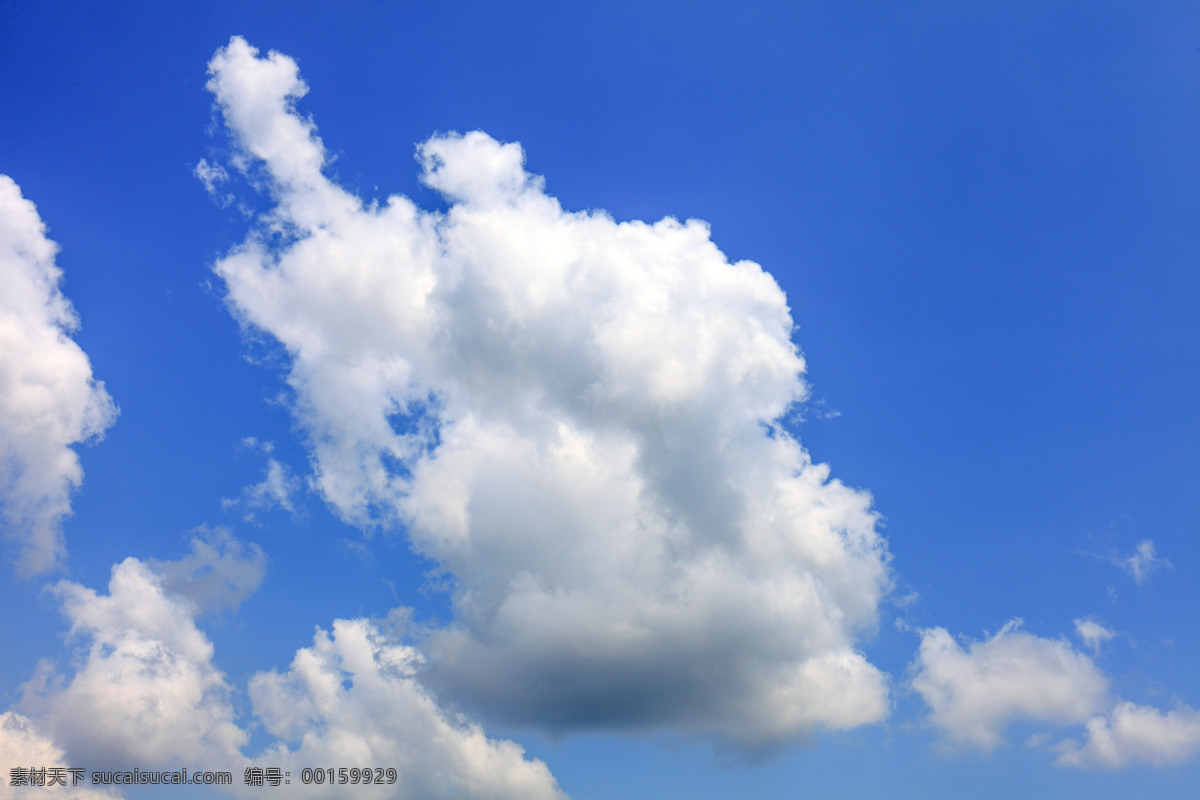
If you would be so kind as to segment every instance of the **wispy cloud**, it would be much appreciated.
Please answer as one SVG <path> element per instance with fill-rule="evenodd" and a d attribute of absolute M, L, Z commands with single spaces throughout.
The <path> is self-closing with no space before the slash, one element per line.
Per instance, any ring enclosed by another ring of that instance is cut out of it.
<path fill-rule="evenodd" d="M 160 577 L 164 591 L 191 601 L 199 612 L 223 611 L 236 611 L 244 599 L 260 586 L 266 567 L 266 556 L 257 544 L 243 542 L 232 535 L 227 529 L 202 526 L 195 531 L 190 540 L 190 552 L 180 559 L 164 561 L 148 559 L 147 566 Z"/>
<path fill-rule="evenodd" d="M 1139 585 L 1158 569 L 1171 567 L 1170 562 L 1157 556 L 1154 542 L 1148 539 L 1140 542 L 1131 555 L 1117 558 L 1117 564 L 1126 570 Z"/>
<path fill-rule="evenodd" d="M 228 182 L 229 178 L 228 172 L 218 163 L 211 163 L 202 157 L 194 168 L 193 173 L 202 183 L 206 191 L 224 207 L 233 202 L 233 195 L 221 192 L 220 188 Z"/>
<path fill-rule="evenodd" d="M 263 480 L 243 488 L 237 498 L 222 498 L 221 503 L 223 510 L 240 509 L 243 514 L 243 521 L 254 522 L 258 512 L 279 508 L 291 514 L 296 515 L 294 497 L 302 491 L 303 483 L 287 465 L 271 456 L 274 450 L 274 444 L 268 441 L 261 442 L 254 437 L 246 437 L 242 443 L 244 447 L 260 451 L 268 457 L 263 472 Z"/>

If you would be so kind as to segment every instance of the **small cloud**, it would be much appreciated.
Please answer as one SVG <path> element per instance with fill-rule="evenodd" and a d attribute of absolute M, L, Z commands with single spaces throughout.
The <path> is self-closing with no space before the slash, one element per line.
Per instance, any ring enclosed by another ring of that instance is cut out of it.
<path fill-rule="evenodd" d="M 1132 555 L 1118 559 L 1117 564 L 1128 571 L 1139 585 L 1152 573 L 1161 567 L 1171 568 L 1170 562 L 1157 556 L 1154 543 L 1147 539 L 1140 542 Z"/>
<path fill-rule="evenodd" d="M 217 185 L 228 180 L 228 174 L 224 168 L 218 164 L 210 164 L 207 160 L 202 158 L 197 164 L 194 170 L 194 174 L 203 182 L 207 191 L 213 192 Z"/>
<path fill-rule="evenodd" d="M 399 599 L 395 584 L 391 581 L 385 578 L 386 579 L 382 579 L 384 584 L 389 588 L 393 596 L 394 601 L 399 605 Z"/>
<path fill-rule="evenodd" d="M 949 746 L 989 751 L 1004 743 L 1004 731 L 1010 722 L 1019 719 L 1055 724 L 1083 722 L 1099 711 L 1107 691 L 1107 679 L 1086 654 L 1076 650 L 1065 640 L 1040 637 L 1020 631 L 1021 621 L 1015 618 L 988 640 L 971 642 L 964 647 L 942 627 L 922 630 L 918 656 L 912 667 L 911 684 L 929 706 L 931 723 L 942 731 Z"/>
<path fill-rule="evenodd" d="M 1100 646 L 1104 643 L 1114 638 L 1115 633 L 1108 629 L 1097 620 L 1090 619 L 1078 619 L 1074 621 L 1077 635 L 1094 653 L 1098 653 Z"/>
<path fill-rule="evenodd" d="M 299 488 L 300 483 L 291 472 L 290 468 L 273 458 L 269 458 L 264 479 L 259 483 L 246 488 L 243 493 L 243 501 L 254 508 L 267 508 L 277 505 L 290 513 L 296 513 L 291 497 Z"/>
<path fill-rule="evenodd" d="M 371 550 L 363 540 L 359 539 L 341 538 L 337 542 L 345 551 L 365 562 L 370 562 L 373 558 L 373 554 Z"/>
<path fill-rule="evenodd" d="M 233 194 L 219 192 L 219 187 L 228 181 L 229 177 L 228 172 L 219 164 L 210 163 L 202 157 L 194 168 L 193 173 L 203 184 L 207 193 L 217 201 L 222 208 L 228 207 L 234 200 Z"/>
<path fill-rule="evenodd" d="M 833 420 L 843 415 L 841 411 L 827 407 L 827 401 L 823 398 L 806 400 L 791 412 L 790 416 L 798 422 L 804 422 L 810 420 Z"/>
<path fill-rule="evenodd" d="M 221 498 L 222 509 L 227 511 L 236 507 L 245 508 L 244 521 L 254 522 L 257 511 L 263 511 L 278 507 L 293 515 L 297 512 L 292 498 L 301 488 L 301 482 L 287 465 L 272 457 L 268 457 L 262 480 L 255 484 L 245 487 L 237 498 Z M 269 456 L 275 448 L 271 441 L 261 441 L 252 436 L 243 438 L 241 443 L 244 448 L 258 451 Z"/>

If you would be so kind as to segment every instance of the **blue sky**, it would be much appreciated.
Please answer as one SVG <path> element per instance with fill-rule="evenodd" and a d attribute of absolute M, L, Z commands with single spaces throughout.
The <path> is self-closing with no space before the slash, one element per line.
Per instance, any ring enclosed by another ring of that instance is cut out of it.
<path fill-rule="evenodd" d="M 1200 516 L 1200 159 L 1200 18 L 1189 4 L 866 4 L 480 3 L 10 4 L 0 14 L 1 301 L 0 442 L 5 561 L 0 588 L 0 755 L 19 762 L 53 755 L 69 766 L 240 769 L 247 764 L 399 767 L 398 796 L 734 797 L 1177 796 L 1200 780 L 1200 639 L 1194 621 Z"/>

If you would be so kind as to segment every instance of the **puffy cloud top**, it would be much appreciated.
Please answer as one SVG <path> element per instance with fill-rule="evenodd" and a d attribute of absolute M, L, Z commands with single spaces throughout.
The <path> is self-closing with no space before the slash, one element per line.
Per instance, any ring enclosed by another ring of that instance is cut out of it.
<path fill-rule="evenodd" d="M 1122 701 L 1108 715 L 1099 715 L 1087 721 L 1087 741 L 1082 747 L 1073 740 L 1067 740 L 1058 745 L 1060 765 L 1116 769 L 1135 763 L 1147 763 L 1159 766 L 1182 763 L 1194 757 L 1200 750 L 1200 711 L 1183 706 L 1164 713 L 1156 709 Z"/>
<path fill-rule="evenodd" d="M 1082 722 L 1099 711 L 1107 696 L 1108 681 L 1091 660 L 1064 640 L 1039 637 L 1019 630 L 1022 621 L 1014 619 L 989 639 L 963 647 L 942 627 L 921 631 L 921 646 L 914 664 L 912 684 L 931 709 L 931 721 L 940 728 L 952 743 L 990 750 L 1002 743 L 1004 729 L 1011 720 L 1024 719 L 1059 724 Z"/>
<path fill-rule="evenodd" d="M 117 412 L 102 383 L 94 379 L 88 357 L 68 335 L 80 325 L 71 305 L 58 288 L 62 273 L 55 263 L 56 245 L 46 237 L 44 224 L 33 203 L 24 198 L 17 184 L 8 176 L 0 175 L 0 330 L 0 512 L 6 535 L 17 543 L 16 563 L 21 573 L 32 574 L 52 569 L 66 555 L 59 525 L 70 512 L 70 492 L 82 482 L 83 473 L 73 445 L 101 435 L 114 421 Z"/>
<path fill-rule="evenodd" d="M 709 733 L 744 746 L 774 745 L 822 727 L 844 728 L 881 720 L 888 710 L 885 679 L 853 646 L 859 632 L 871 627 L 889 581 L 886 546 L 876 531 L 870 496 L 837 483 L 776 420 L 805 395 L 804 362 L 790 338 L 793 326 L 784 292 L 758 264 L 728 261 L 701 221 L 618 222 L 601 212 L 567 212 L 525 168 L 522 148 L 477 132 L 436 136 L 417 148 L 423 181 L 451 201 L 445 214 L 424 211 L 402 196 L 367 205 L 323 176 L 324 150 L 313 125 L 292 107 L 306 89 L 292 60 L 275 52 L 263 57 L 237 37 L 211 61 L 209 85 L 241 150 L 234 162 L 266 174 L 277 205 L 243 243 L 216 264 L 236 316 L 280 341 L 288 353 L 298 419 L 308 436 L 319 492 L 346 520 L 364 526 L 401 524 L 415 548 L 453 575 L 456 622 L 427 637 L 427 679 L 448 696 L 500 717 L 555 728 L 648 726 Z"/>
<path fill-rule="evenodd" d="M 195 764 L 233 764 L 247 736 L 234 724 L 228 683 L 212 663 L 213 645 L 194 623 L 192 604 L 165 591 L 162 579 L 138 559 L 130 558 L 113 567 L 107 596 L 73 582 L 61 582 L 54 588 L 71 623 L 71 634 L 82 647 L 77 668 L 69 682 L 45 661 L 36 677 L 25 686 L 25 703 L 44 719 L 55 737 L 75 757 L 95 763 L 130 766 L 176 764 L 186 755 Z"/>
<path fill-rule="evenodd" d="M 243 731 L 234 724 L 228 683 L 212 663 L 213 645 L 195 625 L 193 605 L 165 591 L 162 579 L 138 559 L 130 558 L 113 567 L 107 596 L 73 582 L 61 582 L 54 588 L 71 623 L 71 635 L 81 646 L 77 667 L 69 682 L 45 661 L 41 664 L 38 675 L 24 687 L 26 706 L 34 709 L 73 756 L 93 763 L 135 766 L 178 764 L 183 757 L 200 764 L 236 764 L 240 759 L 238 748 L 247 740 Z"/>

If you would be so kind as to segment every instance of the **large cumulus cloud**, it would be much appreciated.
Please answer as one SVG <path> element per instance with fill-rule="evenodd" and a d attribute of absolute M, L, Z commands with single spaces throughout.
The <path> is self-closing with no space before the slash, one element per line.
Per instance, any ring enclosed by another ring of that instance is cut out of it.
<path fill-rule="evenodd" d="M 55 265 L 56 245 L 46 237 L 45 226 L 32 202 L 26 199 L 10 176 L 0 175 L 0 322 L 0 519 L 7 537 L 17 543 L 16 564 L 21 573 L 32 574 L 53 568 L 66 555 L 60 525 L 70 511 L 70 494 L 82 481 L 83 473 L 73 445 L 101 435 L 115 419 L 115 408 L 102 383 L 94 379 L 89 358 L 69 336 L 80 325 L 72 306 L 59 289 L 61 270 Z"/>
<path fill-rule="evenodd" d="M 293 103 L 307 91 L 293 60 L 234 39 L 210 62 L 210 86 L 240 151 L 233 163 L 269 185 L 275 206 L 246 240 L 215 265 L 238 319 L 275 337 L 287 351 L 296 413 L 309 441 L 317 490 L 343 517 L 359 526 L 403 526 L 415 548 L 453 576 L 455 621 L 425 639 L 426 679 L 450 697 L 505 719 L 556 728 L 645 726 L 706 733 L 749 747 L 784 742 L 820 727 L 845 728 L 881 720 L 888 706 L 885 678 L 855 647 L 889 585 L 887 553 L 867 494 L 836 482 L 776 420 L 805 394 L 804 362 L 790 338 L 793 326 L 785 296 L 771 276 L 751 261 L 729 262 L 700 221 L 617 222 L 602 212 L 567 212 L 524 167 L 524 151 L 479 133 L 437 135 L 418 148 L 423 181 L 448 199 L 445 213 L 426 212 L 401 196 L 366 204 L 324 176 L 324 145 Z"/>

